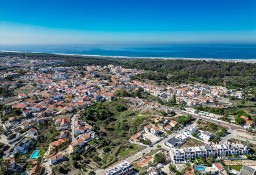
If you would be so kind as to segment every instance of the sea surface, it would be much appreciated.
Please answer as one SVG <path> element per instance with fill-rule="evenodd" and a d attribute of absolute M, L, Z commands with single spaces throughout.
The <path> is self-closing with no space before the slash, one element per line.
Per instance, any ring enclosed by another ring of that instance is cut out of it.
<path fill-rule="evenodd" d="M 86 55 L 109 56 L 113 56 L 117 57 L 120 56 L 124 57 L 157 58 L 182 58 L 205 59 L 229 59 L 252 60 L 256 60 L 256 44 L 185 44 L 172 44 L 165 45 L 155 45 L 133 46 L 112 46 L 104 45 L 98 46 L 76 45 L 35 45 L 31 46 L 27 45 L 20 46 L 0 45 L 0 51 L 9 51 L 32 52 L 54 53 L 63 54 L 71 54 Z"/>

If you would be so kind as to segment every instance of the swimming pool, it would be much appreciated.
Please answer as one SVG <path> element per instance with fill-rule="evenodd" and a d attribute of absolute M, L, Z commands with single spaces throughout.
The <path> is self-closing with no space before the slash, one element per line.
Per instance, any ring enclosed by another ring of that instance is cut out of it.
<path fill-rule="evenodd" d="M 30 158 L 35 159 L 37 159 L 39 156 L 38 157 L 40 150 L 35 150 L 32 154 Z"/>
<path fill-rule="evenodd" d="M 195 169 L 198 171 L 205 171 L 205 166 L 198 165 L 200 166 L 196 166 Z"/>

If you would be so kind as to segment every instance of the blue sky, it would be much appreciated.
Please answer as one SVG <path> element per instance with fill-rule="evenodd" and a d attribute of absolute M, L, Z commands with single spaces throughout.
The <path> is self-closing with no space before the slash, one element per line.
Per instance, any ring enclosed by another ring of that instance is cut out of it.
<path fill-rule="evenodd" d="M 0 0 L 0 44 L 101 44 L 127 44 L 162 43 L 189 43 L 193 42 L 222 43 L 256 43 L 256 0 L 89 0 L 72 0 L 67 1 L 63 0 Z"/>

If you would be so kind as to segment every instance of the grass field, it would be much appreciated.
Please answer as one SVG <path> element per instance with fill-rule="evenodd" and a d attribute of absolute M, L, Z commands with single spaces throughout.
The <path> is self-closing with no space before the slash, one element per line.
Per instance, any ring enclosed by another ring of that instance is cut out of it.
<path fill-rule="evenodd" d="M 240 171 L 243 165 L 231 165 L 233 166 L 228 166 L 231 168 L 235 170 Z"/>
<path fill-rule="evenodd" d="M 36 88 L 30 85 L 27 85 L 20 88 L 16 89 L 15 88 L 15 92 L 18 94 L 23 93 L 27 94 L 31 92 L 36 89 Z"/>
<path fill-rule="evenodd" d="M 132 145 L 131 147 L 124 150 L 125 151 L 120 152 L 118 156 L 119 156 L 119 159 L 124 159 L 135 154 L 136 153 L 146 148 L 145 146 L 133 144 Z"/>
<path fill-rule="evenodd" d="M 198 140 L 191 138 L 190 139 L 186 141 L 187 142 L 180 147 L 185 148 L 195 146 L 203 146 L 206 144 Z"/>

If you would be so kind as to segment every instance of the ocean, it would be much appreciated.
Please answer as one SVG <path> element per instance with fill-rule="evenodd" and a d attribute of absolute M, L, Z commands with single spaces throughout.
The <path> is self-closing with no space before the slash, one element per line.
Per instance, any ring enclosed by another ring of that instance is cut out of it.
<path fill-rule="evenodd" d="M 205 59 L 225 59 L 256 60 L 256 44 L 185 44 L 162 45 L 155 45 L 133 46 L 110 46 L 106 45 L 98 46 L 76 45 L 38 45 L 28 46 L 30 45 L 22 46 L 16 46 L 0 45 L 0 51 L 9 51 L 32 52 L 52 53 L 65 54 L 91 55 L 103 56 L 128 57 L 153 58 L 182 58 Z"/>

